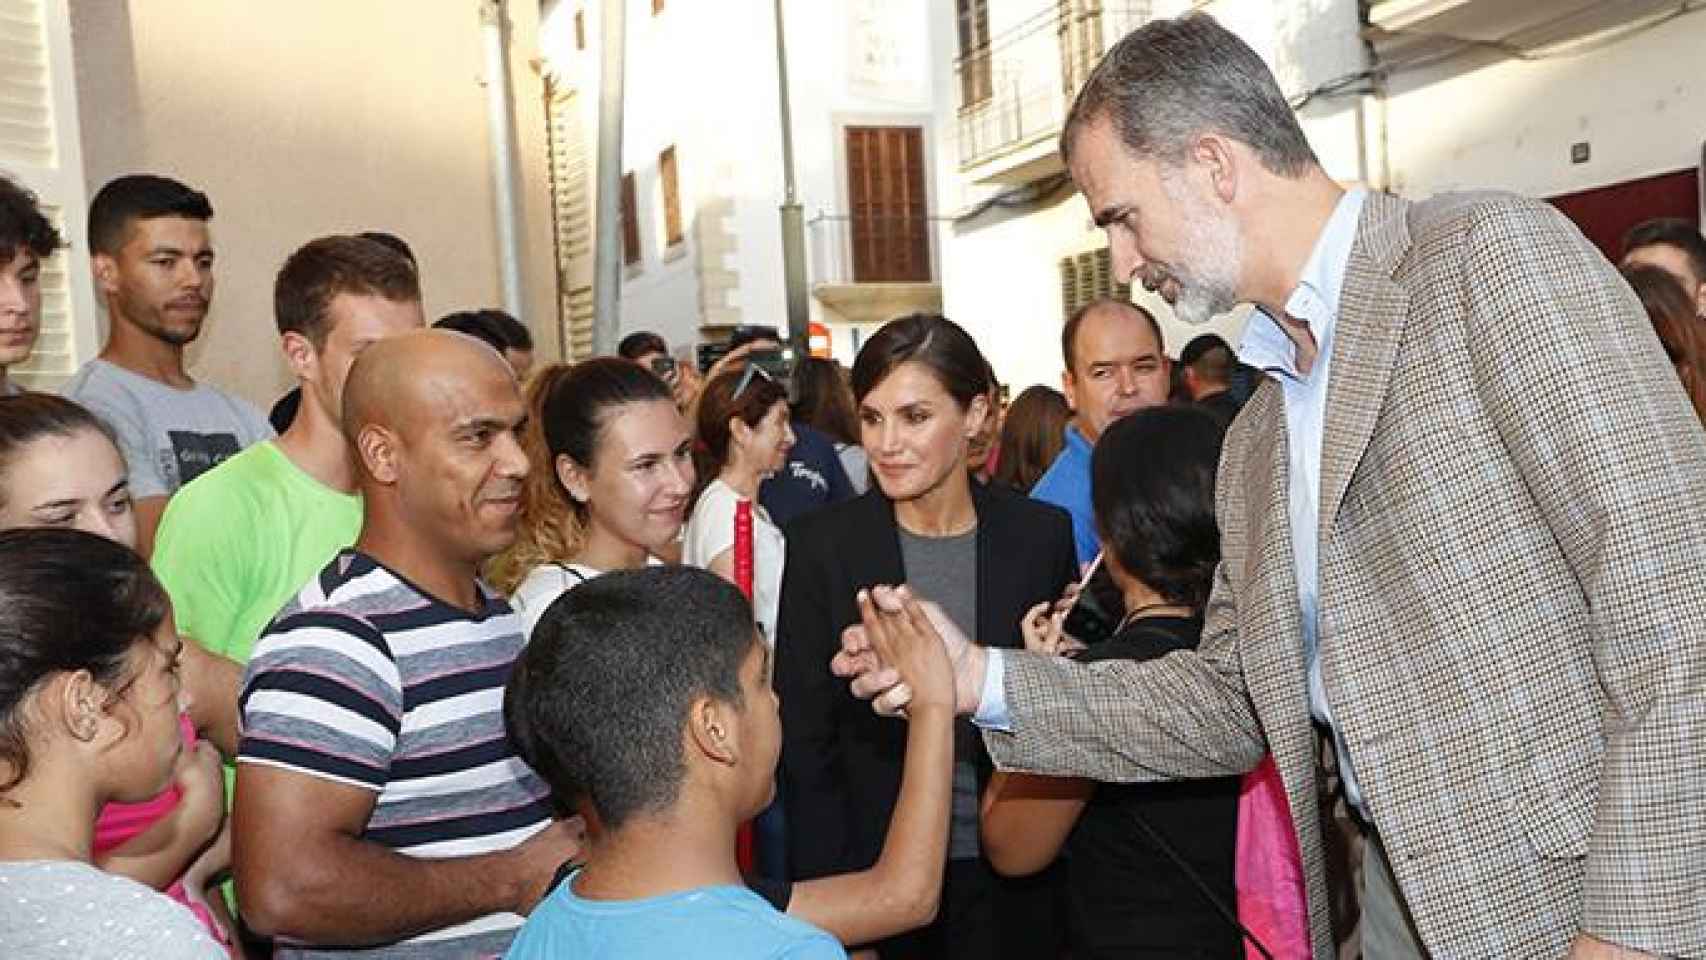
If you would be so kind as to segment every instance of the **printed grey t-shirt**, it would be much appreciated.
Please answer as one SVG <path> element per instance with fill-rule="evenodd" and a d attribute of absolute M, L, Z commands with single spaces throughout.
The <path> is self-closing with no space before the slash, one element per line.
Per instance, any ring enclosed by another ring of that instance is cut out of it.
<path fill-rule="evenodd" d="M 63 387 L 62 395 L 83 405 L 106 421 L 116 433 L 128 470 L 132 494 L 137 498 L 169 496 L 177 489 L 252 444 L 275 436 L 265 416 L 249 403 L 201 382 L 185 391 L 139 375 L 101 359 L 91 360 Z"/>
<path fill-rule="evenodd" d="M 919 595 L 934 600 L 966 636 L 977 636 L 977 530 L 953 537 L 925 537 L 898 530 L 907 585 Z M 967 719 L 956 720 L 952 808 L 949 842 L 949 859 L 972 859 L 980 855 L 978 824 L 979 800 L 975 758 L 977 736 Z"/>
<path fill-rule="evenodd" d="M 0 861 L 0 958 L 111 958 L 115 960 L 217 960 L 229 957 L 186 908 L 141 884 L 76 861 Z"/>

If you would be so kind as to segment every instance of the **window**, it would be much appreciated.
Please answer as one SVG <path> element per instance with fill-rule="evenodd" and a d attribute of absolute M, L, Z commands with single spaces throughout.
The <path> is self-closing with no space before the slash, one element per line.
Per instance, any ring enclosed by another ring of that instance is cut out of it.
<path fill-rule="evenodd" d="M 961 108 L 965 109 L 987 102 L 992 97 L 992 79 L 987 0 L 956 0 L 960 57 L 958 62 L 961 90 Z"/>
<path fill-rule="evenodd" d="M 683 235 L 675 148 L 672 146 L 662 151 L 659 156 L 659 166 L 664 214 L 666 244 L 672 246 L 683 243 Z"/>
<path fill-rule="evenodd" d="M 1102 32 L 1102 0 L 1057 0 L 1058 30 L 1062 70 L 1063 88 L 1068 97 L 1074 96 L 1101 58 L 1104 51 Z"/>
<path fill-rule="evenodd" d="M 42 262 L 40 328 L 31 357 L 7 371 L 9 378 L 31 390 L 55 390 L 98 351 L 100 344 L 85 233 L 86 195 L 79 128 L 77 95 L 70 57 L 72 40 L 67 3 L 5 2 L 0 4 L 0 149 L 0 170 L 37 195 L 43 214 L 55 224 L 67 244 Z"/>
<path fill-rule="evenodd" d="M 1105 298 L 1130 301 L 1130 285 L 1114 281 L 1110 249 L 1103 248 L 1063 258 L 1058 262 L 1062 292 L 1063 321 L 1094 300 Z"/>
<path fill-rule="evenodd" d="M 586 49 L 585 10 L 577 10 L 574 17 L 574 25 L 576 49 L 583 51 Z"/>
<path fill-rule="evenodd" d="M 626 173 L 621 179 L 621 202 L 623 237 L 623 264 L 632 265 L 639 263 L 641 259 L 640 235 L 635 178 L 633 173 Z"/>
<path fill-rule="evenodd" d="M 846 137 L 853 274 L 855 283 L 930 281 L 929 238 L 921 127 L 847 127 Z"/>

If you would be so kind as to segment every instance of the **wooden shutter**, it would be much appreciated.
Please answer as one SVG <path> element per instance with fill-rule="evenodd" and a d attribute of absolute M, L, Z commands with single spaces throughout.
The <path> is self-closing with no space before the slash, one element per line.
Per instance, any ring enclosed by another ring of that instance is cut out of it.
<path fill-rule="evenodd" d="M 960 59 L 961 109 L 978 105 L 990 99 L 992 94 L 990 44 L 987 8 L 987 0 L 956 0 Z"/>
<path fill-rule="evenodd" d="M 662 151 L 659 156 L 659 166 L 664 212 L 666 245 L 674 245 L 682 243 L 684 238 L 682 224 L 676 154 L 675 148 L 671 146 Z"/>
<path fill-rule="evenodd" d="M 918 127 L 848 127 L 846 131 L 851 238 L 854 282 L 926 282 L 930 280 L 928 210 L 925 193 L 922 129 Z"/>
<path fill-rule="evenodd" d="M 1130 285 L 1114 280 L 1110 250 L 1106 247 L 1060 259 L 1059 267 L 1062 295 L 1063 321 L 1091 302 L 1100 299 L 1130 300 Z"/>
<path fill-rule="evenodd" d="M 20 383 L 35 389 L 53 390 L 98 351 L 98 328 L 85 234 L 86 189 L 84 183 L 67 4 L 45 0 L 0 0 L 0 171 L 36 194 L 45 213 L 69 244 L 43 263 L 41 329 L 32 357 L 8 372 Z"/>
<path fill-rule="evenodd" d="M 559 300 L 558 321 L 563 330 L 561 341 L 565 350 L 564 360 L 577 360 L 590 356 L 593 335 L 591 287 L 573 285 L 570 279 L 591 255 L 591 223 L 587 184 L 590 172 L 577 91 L 549 85 L 547 104 L 549 167 Z"/>
<path fill-rule="evenodd" d="M 640 231 L 637 207 L 637 199 L 634 174 L 629 172 L 622 177 L 621 198 L 624 264 L 631 265 L 639 263 L 641 259 Z"/>

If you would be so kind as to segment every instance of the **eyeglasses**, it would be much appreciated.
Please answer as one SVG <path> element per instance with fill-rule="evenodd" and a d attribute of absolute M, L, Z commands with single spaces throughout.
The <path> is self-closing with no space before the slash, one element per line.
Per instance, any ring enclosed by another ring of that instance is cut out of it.
<path fill-rule="evenodd" d="M 738 399 L 744 390 L 752 380 L 755 373 L 770 382 L 775 383 L 774 379 L 761 365 L 754 361 L 747 360 L 741 377 L 731 397 L 731 402 Z"/>

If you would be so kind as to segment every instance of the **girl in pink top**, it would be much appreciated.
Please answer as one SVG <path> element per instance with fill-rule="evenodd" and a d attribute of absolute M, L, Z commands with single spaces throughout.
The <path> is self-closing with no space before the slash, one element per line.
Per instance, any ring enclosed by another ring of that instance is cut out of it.
<path fill-rule="evenodd" d="M 229 731 L 231 724 L 220 719 L 222 697 L 199 692 L 219 683 L 197 644 L 184 644 L 185 687 L 193 691 L 191 712 L 180 713 L 178 723 L 184 743 L 166 790 L 141 803 L 108 803 L 101 809 L 94 829 L 93 864 L 164 892 L 187 906 L 220 942 L 228 944 L 229 919 L 221 902 L 210 903 L 207 891 L 212 880 L 230 864 L 228 833 L 223 828 L 225 807 L 219 750 L 197 737 L 197 728 Z M 0 530 L 18 527 L 67 527 L 99 535 L 135 548 L 136 530 L 125 465 L 107 427 L 81 406 L 50 394 L 0 396 Z"/>

